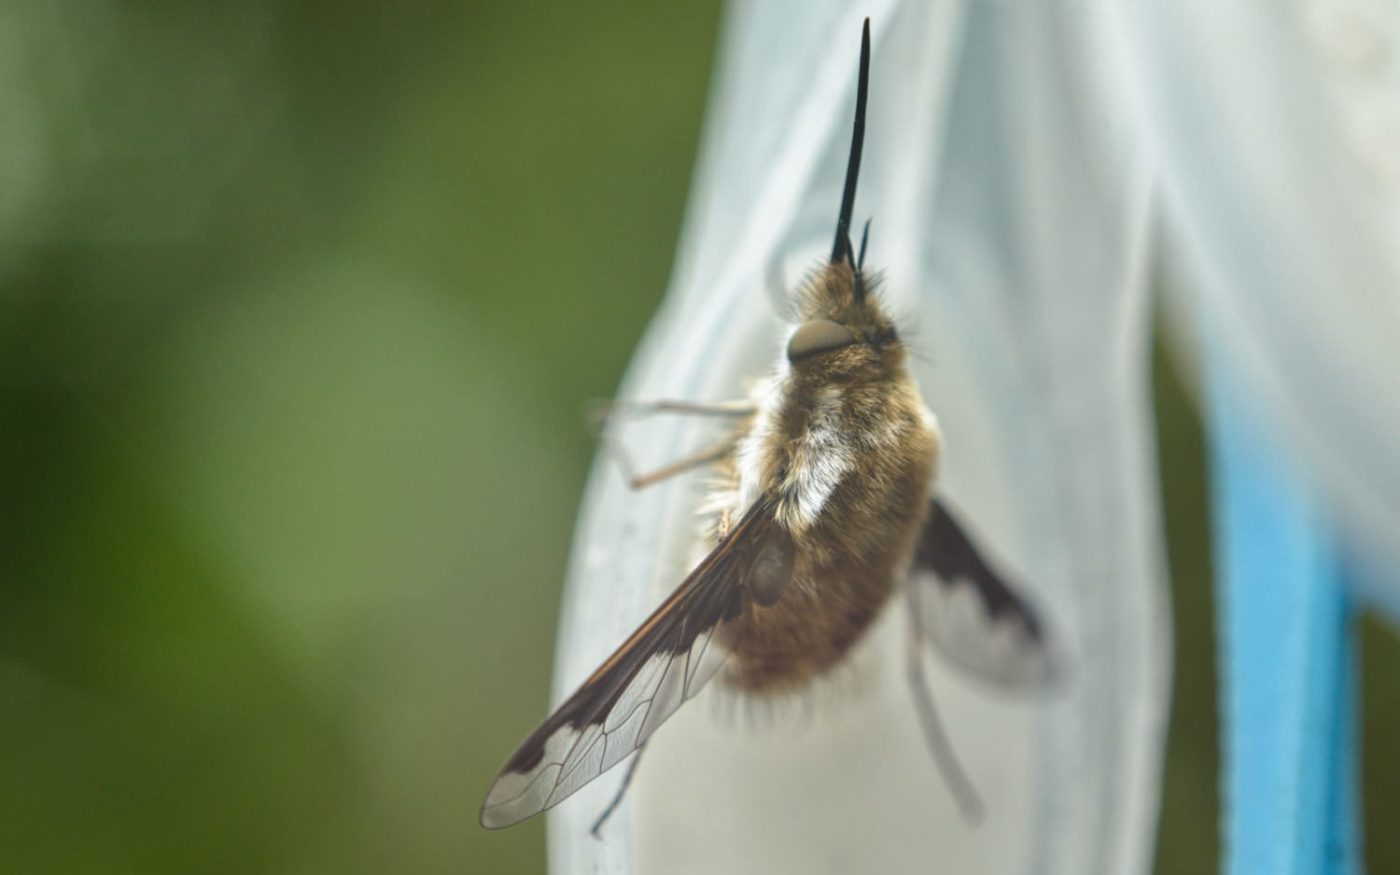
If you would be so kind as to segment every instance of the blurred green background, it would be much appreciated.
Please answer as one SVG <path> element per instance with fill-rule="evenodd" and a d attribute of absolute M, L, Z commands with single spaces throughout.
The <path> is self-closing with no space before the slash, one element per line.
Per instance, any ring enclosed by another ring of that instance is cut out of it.
<path fill-rule="evenodd" d="M 495 768 L 545 710 L 557 606 L 571 530 L 593 444 L 581 416 L 587 400 L 610 395 L 667 281 L 697 144 L 720 17 L 717 3 L 483 4 L 338 2 L 206 3 L 0 2 L 0 710 L 0 858 L 5 872 L 149 873 L 537 872 L 544 866 L 542 823 L 490 834 L 476 826 L 476 807 Z M 1178 618 L 1178 669 L 1158 871 L 1208 872 L 1216 861 L 1214 699 L 1204 491 L 1198 423 L 1179 381 L 1159 354 L 1162 465 Z M 1375 671 L 1368 678 L 1368 770 L 1382 775 L 1400 765 L 1383 740 L 1400 732 L 1400 703 Z M 1400 839 L 1378 829 L 1400 811 L 1393 791 L 1369 785 L 1372 871 L 1400 870 Z M 1396 664 L 1395 638 L 1370 625 L 1364 639 L 1370 665 Z"/>

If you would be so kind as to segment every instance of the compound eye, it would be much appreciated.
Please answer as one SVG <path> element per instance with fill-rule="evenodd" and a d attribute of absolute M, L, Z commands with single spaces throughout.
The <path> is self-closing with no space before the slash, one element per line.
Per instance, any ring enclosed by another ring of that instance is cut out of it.
<path fill-rule="evenodd" d="M 790 362 L 794 362 L 812 355 L 833 350 L 853 344 L 856 340 L 850 330 L 843 325 L 824 319 L 815 319 L 802 324 L 792 336 L 788 344 L 787 355 Z"/>

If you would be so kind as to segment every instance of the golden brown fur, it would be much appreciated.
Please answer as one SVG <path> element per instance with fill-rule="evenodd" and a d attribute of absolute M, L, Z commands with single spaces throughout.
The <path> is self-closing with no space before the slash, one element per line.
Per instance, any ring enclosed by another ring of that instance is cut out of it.
<path fill-rule="evenodd" d="M 875 298 L 872 282 L 845 263 L 833 263 L 811 278 L 801 293 L 800 308 L 805 319 L 828 319 L 849 328 L 857 342 L 799 360 L 775 377 L 757 415 L 742 427 L 735 454 L 726 462 L 720 495 L 734 497 L 718 518 L 716 537 L 724 534 L 755 492 L 776 498 L 775 518 L 790 532 L 797 549 L 792 579 L 780 598 L 769 607 L 754 607 L 748 631 L 727 663 L 724 680 L 746 692 L 779 693 L 796 690 L 836 665 L 869 628 L 889 598 L 925 516 L 939 445 L 938 432 L 907 370 L 907 353 Z M 870 293 L 858 296 L 856 282 L 861 282 Z"/>

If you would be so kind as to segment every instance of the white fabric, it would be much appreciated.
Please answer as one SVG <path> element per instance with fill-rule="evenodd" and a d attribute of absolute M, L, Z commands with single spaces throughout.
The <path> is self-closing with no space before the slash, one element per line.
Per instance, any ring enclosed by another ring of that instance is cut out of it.
<path fill-rule="evenodd" d="M 1124 7 L 1125 77 L 1132 82 L 1144 140 L 1156 144 L 1170 224 L 1200 279 L 1184 287 L 1218 359 L 1269 432 L 1299 464 L 1297 473 L 1329 504 L 1344 539 L 1369 563 L 1371 591 L 1394 613 L 1400 612 L 1400 464 L 1400 224 L 1400 6 L 1375 0 L 1255 0 L 1226 4 L 1201 0 L 1161 3 L 1139 0 Z"/>
<path fill-rule="evenodd" d="M 988 819 L 975 829 L 962 821 L 924 746 L 903 676 L 905 621 L 898 599 L 851 670 L 801 703 L 772 710 L 737 704 L 712 689 L 678 713 L 651 741 L 630 796 L 597 841 L 587 831 L 622 777 L 619 767 L 550 815 L 550 863 L 554 873 L 707 872 L 959 872 L 1129 875 L 1150 870 L 1168 689 L 1169 645 L 1148 396 L 1148 299 L 1143 276 L 1149 191 L 1144 162 L 1129 149 L 1102 72 L 1111 46 L 1074 3 L 810 2 L 735 4 L 727 17 L 704 147 L 671 290 L 628 374 L 623 398 L 734 398 L 780 354 L 780 324 L 767 289 L 779 273 L 791 284 L 830 248 L 849 137 L 861 19 L 871 16 L 874 36 L 869 127 L 855 221 L 873 217 L 868 265 L 885 270 L 887 295 L 916 351 L 918 378 L 948 440 L 939 483 L 979 534 L 1030 586 L 1061 640 L 1067 675 L 1063 689 L 1041 700 L 1002 697 L 932 663 L 936 695 L 950 736 L 987 805 Z M 697 479 L 631 494 L 612 459 L 601 453 L 579 525 L 560 638 L 556 699 L 571 691 L 680 580 L 695 552 Z M 713 425 L 678 417 L 628 423 L 621 435 L 639 468 L 660 464 L 713 437 Z"/>

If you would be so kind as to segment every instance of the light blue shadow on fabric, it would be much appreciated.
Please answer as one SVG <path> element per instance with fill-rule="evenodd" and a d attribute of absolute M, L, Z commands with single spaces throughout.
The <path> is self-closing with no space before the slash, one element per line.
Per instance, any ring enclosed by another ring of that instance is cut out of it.
<path fill-rule="evenodd" d="M 1357 796 L 1357 669 L 1350 597 L 1346 591 L 1343 557 L 1316 496 L 1306 489 L 1292 464 L 1217 364 L 1209 383 L 1207 428 L 1211 462 L 1222 746 L 1222 872 L 1232 875 L 1358 875 L 1363 872 Z"/>

